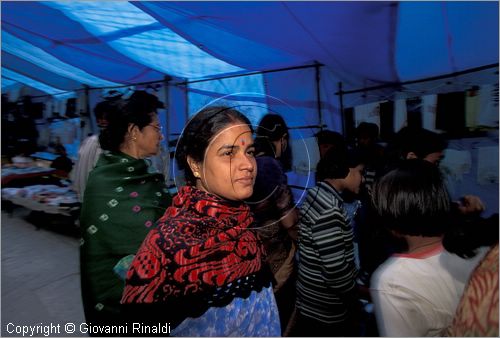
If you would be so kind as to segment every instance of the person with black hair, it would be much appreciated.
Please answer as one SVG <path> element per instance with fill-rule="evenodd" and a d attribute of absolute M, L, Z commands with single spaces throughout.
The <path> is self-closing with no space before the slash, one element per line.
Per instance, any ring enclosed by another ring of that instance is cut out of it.
<path fill-rule="evenodd" d="M 358 336 L 354 323 L 357 319 L 358 301 L 355 281 L 357 274 L 353 241 L 354 237 L 353 230 L 343 206 L 342 192 L 347 191 L 358 193 L 363 179 L 363 160 L 357 152 L 339 148 L 329 150 L 317 165 L 316 177 L 318 182 L 316 187 L 309 189 L 300 211 L 299 232 L 299 256 L 297 290 L 297 304 L 298 314 L 295 335 L 302 336 Z"/>
<path fill-rule="evenodd" d="M 261 138 L 267 142 L 267 150 L 271 150 L 273 155 L 281 164 L 284 172 L 287 172 L 291 170 L 292 158 L 292 154 L 290 144 L 290 136 L 289 129 L 283 117 L 277 114 L 267 114 L 262 117 L 256 130 L 256 141 Z"/>
<path fill-rule="evenodd" d="M 398 162 L 410 159 L 421 159 L 438 166 L 444 157 L 444 152 L 448 145 L 448 143 L 443 135 L 437 133 L 423 128 L 415 127 L 404 127 L 396 134 L 394 139 L 390 146 L 393 159 L 391 165 L 397 165 Z M 468 194 L 452 204 L 453 211 L 463 215 L 476 214 L 480 214 L 485 208 L 484 204 L 478 196 Z"/>
<path fill-rule="evenodd" d="M 437 166 L 444 157 L 444 151 L 447 147 L 447 142 L 443 135 L 437 133 L 423 128 L 411 127 L 404 127 L 395 135 L 393 140 L 390 145 L 393 158 L 392 162 L 398 162 L 402 160 L 419 158 L 427 161 Z"/>
<path fill-rule="evenodd" d="M 378 143 L 379 137 L 379 128 L 376 123 L 362 122 L 356 127 L 356 144 L 355 148 L 362 153 L 365 160 L 365 169 L 364 174 L 365 182 L 364 186 L 368 194 L 370 193 L 374 182 L 382 175 L 386 160 L 385 155 L 385 148 Z"/>
<path fill-rule="evenodd" d="M 372 275 L 370 291 L 375 308 L 378 329 L 381 336 L 436 336 L 443 335 L 444 331 L 451 322 L 461 295 L 471 273 L 485 252 L 484 247 L 474 258 L 464 259 L 443 249 L 443 238 L 450 227 L 449 221 L 450 199 L 442 176 L 437 167 L 428 161 L 418 159 L 404 160 L 394 169 L 384 176 L 375 184 L 372 199 L 374 207 L 381 219 L 383 225 L 396 236 L 402 238 L 406 244 L 404 252 L 395 254 L 385 261 Z"/>
<path fill-rule="evenodd" d="M 77 193 L 80 202 L 83 202 L 84 193 L 89 173 L 95 166 L 102 152 L 102 150 L 99 144 L 99 134 L 88 136 L 82 143 L 78 152 L 78 158 L 70 177 L 72 181 L 72 187 Z M 107 100 L 99 102 L 94 108 L 94 112 L 97 124 L 100 130 L 106 128 L 108 124 L 108 115 L 116 115 L 120 114 L 123 105 L 123 101 L 119 99 L 115 100 Z"/>
<path fill-rule="evenodd" d="M 346 147 L 346 141 L 343 135 L 337 132 L 332 131 L 330 130 L 324 129 L 315 134 L 318 145 L 320 156 L 320 158 L 323 158 L 328 150 L 332 148 Z"/>
<path fill-rule="evenodd" d="M 50 167 L 60 171 L 61 172 L 63 177 L 67 178 L 73 167 L 73 163 L 71 159 L 67 156 L 66 148 L 61 144 L 57 144 L 55 147 L 55 151 L 58 156 L 53 160 Z"/>
<path fill-rule="evenodd" d="M 156 111 L 160 101 L 154 96 L 143 91 L 137 91 L 132 94 L 118 114 L 107 114 L 108 124 L 99 135 L 99 142 L 103 151 L 94 169 L 90 172 L 81 209 L 80 222 L 82 241 L 80 252 L 81 286 L 86 321 L 95 325 L 114 325 L 122 321 L 120 302 L 124 286 L 123 275 L 144 238 L 164 211 L 170 205 L 171 199 L 162 174 L 155 172 L 145 158 L 158 152 L 160 142 L 163 138 Z"/>
<path fill-rule="evenodd" d="M 295 261 L 298 215 L 291 190 L 289 186 L 285 172 L 289 158 L 289 134 L 288 127 L 282 117 L 276 114 L 268 114 L 263 116 L 256 130 L 255 146 L 257 167 L 257 174 L 253 195 L 247 200 L 256 219 L 256 226 L 263 241 L 267 254 L 267 260 L 275 279 L 274 291 L 279 310 L 281 326 L 284 334 L 292 317 L 295 303 L 295 285 L 296 265 Z"/>
<path fill-rule="evenodd" d="M 280 336 L 280 327 L 278 313 L 272 290 L 272 275 L 264 261 L 265 250 L 257 232 L 253 226 L 254 218 L 245 200 L 252 195 L 256 172 L 252 131 L 249 120 L 238 111 L 227 107 L 208 107 L 196 114 L 185 127 L 177 145 L 176 159 L 180 168 L 184 170 L 187 185 L 180 187 L 172 205 L 159 220 L 158 227 L 151 231 L 142 244 L 128 272 L 122 300 L 123 307 L 131 320 L 155 325 L 168 323 L 173 336 Z"/>

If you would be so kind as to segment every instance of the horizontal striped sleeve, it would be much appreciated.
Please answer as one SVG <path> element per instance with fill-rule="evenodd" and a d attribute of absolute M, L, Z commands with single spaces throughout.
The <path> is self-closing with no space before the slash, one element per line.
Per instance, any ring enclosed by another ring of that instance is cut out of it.
<path fill-rule="evenodd" d="M 299 264 L 297 286 L 297 306 L 300 312 L 308 317 L 315 318 L 326 323 L 335 323 L 345 319 L 347 307 L 344 303 L 344 294 L 352 290 L 355 285 L 355 277 L 357 273 L 354 256 L 353 237 L 353 231 L 351 226 L 346 220 L 346 213 L 342 206 L 342 198 L 328 183 L 320 182 L 316 187 L 309 189 L 308 193 L 300 210 L 299 233 Z"/>
<path fill-rule="evenodd" d="M 352 238 L 352 229 L 346 229 L 345 219 L 340 208 L 336 208 L 322 215 L 312 227 L 312 239 L 317 249 L 324 279 L 328 286 L 340 292 L 349 292 L 354 286 L 354 278 L 356 273 L 356 269 L 354 264 L 354 253 L 346 243 L 345 236 Z"/>

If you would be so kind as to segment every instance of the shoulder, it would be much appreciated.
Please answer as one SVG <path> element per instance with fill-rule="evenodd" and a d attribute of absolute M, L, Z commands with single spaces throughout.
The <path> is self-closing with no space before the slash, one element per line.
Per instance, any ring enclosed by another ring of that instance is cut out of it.
<path fill-rule="evenodd" d="M 371 289 L 380 290 L 386 290 L 397 285 L 404 285 L 407 276 L 411 276 L 413 274 L 407 270 L 411 265 L 411 260 L 403 258 L 393 256 L 390 257 L 376 269 L 371 278 Z"/>
<path fill-rule="evenodd" d="M 98 135 L 94 135 L 87 137 L 82 143 L 79 149 L 85 149 L 91 147 L 99 146 L 99 139 Z"/>
<path fill-rule="evenodd" d="M 317 186 L 309 189 L 306 196 L 306 204 L 315 205 L 319 208 L 323 210 L 340 209 L 340 201 L 332 190 L 324 183 L 320 182 Z"/>

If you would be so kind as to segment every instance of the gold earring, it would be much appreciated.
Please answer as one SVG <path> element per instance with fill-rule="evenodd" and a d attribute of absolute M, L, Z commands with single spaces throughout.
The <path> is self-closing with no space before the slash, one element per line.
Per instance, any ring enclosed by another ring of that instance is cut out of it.
<path fill-rule="evenodd" d="M 194 173 L 195 178 L 200 178 L 200 176 L 198 172 L 194 172 L 193 175 Z"/>
<path fill-rule="evenodd" d="M 138 138 L 134 135 L 133 137 L 132 135 L 132 141 L 136 141 L 137 139 Z"/>

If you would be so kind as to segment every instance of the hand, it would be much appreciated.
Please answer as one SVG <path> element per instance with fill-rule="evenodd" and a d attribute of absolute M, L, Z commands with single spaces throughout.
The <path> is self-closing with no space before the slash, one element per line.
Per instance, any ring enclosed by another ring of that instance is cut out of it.
<path fill-rule="evenodd" d="M 461 198 L 458 208 L 459 210 L 462 214 L 480 213 L 485 210 L 485 207 L 483 203 L 479 197 L 475 195 L 466 195 Z"/>

